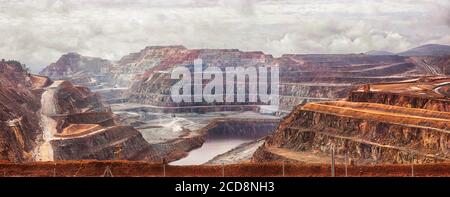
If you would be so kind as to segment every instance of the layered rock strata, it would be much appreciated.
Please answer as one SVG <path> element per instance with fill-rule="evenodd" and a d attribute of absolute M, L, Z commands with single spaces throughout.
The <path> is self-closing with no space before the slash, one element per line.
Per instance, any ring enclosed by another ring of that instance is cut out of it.
<path fill-rule="evenodd" d="M 49 65 L 40 72 L 41 75 L 47 76 L 55 80 L 66 80 L 70 81 L 75 84 L 92 88 L 101 88 L 106 85 L 111 83 L 112 76 L 110 71 L 112 67 L 112 62 L 101 58 L 83 56 L 77 53 L 68 53 L 61 56 L 56 62 Z"/>
<path fill-rule="evenodd" d="M 349 98 L 345 101 L 311 103 L 297 106 L 295 110 L 281 122 L 276 132 L 267 139 L 264 145 L 260 147 L 253 157 L 253 161 L 266 161 L 281 160 L 310 163 L 330 163 L 331 150 L 335 150 L 337 162 L 344 162 L 347 158 L 352 163 L 423 163 L 442 162 L 450 160 L 450 115 L 447 111 L 449 98 L 446 93 L 440 93 L 439 89 L 444 89 L 449 86 L 450 78 L 425 78 L 410 82 L 400 83 L 366 85 L 351 93 Z M 434 94 L 426 93 L 433 90 Z"/>
<path fill-rule="evenodd" d="M 24 162 L 36 160 L 44 161 L 51 160 L 96 159 L 152 159 L 151 148 L 138 131 L 131 127 L 117 125 L 109 108 L 104 106 L 98 94 L 91 92 L 87 87 L 75 86 L 70 82 L 62 80 L 53 81 L 46 77 L 34 75 L 27 73 L 23 65 L 15 61 L 1 61 L 0 66 L 0 159 L 14 162 Z"/>
<path fill-rule="evenodd" d="M 33 160 L 33 152 L 34 148 L 37 144 L 37 140 L 42 133 L 42 130 L 39 124 L 40 94 L 39 88 L 46 86 L 52 81 L 45 77 L 31 75 L 27 73 L 19 62 L 10 62 L 2 61 L 0 64 L 0 160 L 5 160 L 13 162 L 23 162 Z"/>
<path fill-rule="evenodd" d="M 235 49 L 188 49 L 182 46 L 152 46 L 135 53 L 127 55 L 115 62 L 108 62 L 99 58 L 88 58 L 75 54 L 64 55 L 58 62 L 47 67 L 42 73 L 53 78 L 69 78 L 76 83 L 90 86 L 97 89 L 104 94 L 108 101 L 113 103 L 128 102 L 165 107 L 171 107 L 209 105 L 205 102 L 180 104 L 172 101 L 170 95 L 170 88 L 177 81 L 170 79 L 171 71 L 178 66 L 192 68 L 194 60 L 199 58 L 203 60 L 203 67 L 217 66 L 223 70 L 227 67 L 242 67 L 246 68 L 263 66 L 268 67 L 278 67 L 280 71 L 280 110 L 289 110 L 297 104 L 315 101 L 324 101 L 341 99 L 347 97 L 347 92 L 360 85 L 370 83 L 391 82 L 405 80 L 420 76 L 446 74 L 448 70 L 449 56 L 410 57 L 406 56 L 385 55 L 345 54 L 336 55 L 332 54 L 323 55 L 317 54 L 306 55 L 288 54 L 277 57 L 259 52 L 246 52 Z M 92 71 L 86 68 L 91 64 L 98 70 Z M 68 69 L 74 70 L 72 75 L 66 75 Z M 86 76 L 91 80 L 83 81 L 78 79 Z M 258 104 L 246 102 L 240 105 Z M 99 65 L 103 65 L 102 69 L 98 71 Z M 214 103 L 219 105 L 224 103 Z"/>
<path fill-rule="evenodd" d="M 49 98 L 54 100 L 42 103 L 48 103 L 48 108 L 52 108 L 51 113 L 46 115 L 54 121 L 55 125 L 43 125 L 47 127 L 55 127 L 52 134 L 51 144 L 53 148 L 53 159 L 60 160 L 99 159 L 97 160 L 112 159 L 151 159 L 151 153 L 149 145 L 138 131 L 129 126 L 121 126 L 115 123 L 112 113 L 109 108 L 105 107 L 97 94 L 84 87 L 74 86 L 69 82 L 65 81 L 56 81 L 50 86 L 49 86 L 44 94 L 51 92 Z M 145 152 L 148 152 L 148 158 L 137 158 Z"/>

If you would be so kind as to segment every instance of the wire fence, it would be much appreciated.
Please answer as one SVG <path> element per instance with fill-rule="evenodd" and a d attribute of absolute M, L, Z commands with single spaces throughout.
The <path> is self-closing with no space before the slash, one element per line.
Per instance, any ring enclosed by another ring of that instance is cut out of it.
<path fill-rule="evenodd" d="M 22 164 L 0 163 L 0 174 L 4 177 L 33 177 L 37 176 L 54 177 L 121 177 L 131 176 L 133 177 L 146 176 L 167 177 L 190 176 L 225 177 L 237 177 L 241 176 L 248 177 L 256 176 L 261 177 L 267 176 L 272 177 L 310 176 L 329 177 L 371 176 L 450 176 L 450 163 L 438 164 L 415 164 L 415 159 L 414 155 L 411 156 L 410 164 L 394 165 L 353 165 L 350 161 L 349 154 L 346 153 L 342 162 L 337 162 L 335 154 L 333 149 L 329 164 L 304 164 L 294 163 L 288 160 L 272 163 L 258 163 L 228 164 L 222 163 L 218 165 L 182 166 L 174 166 L 169 164 L 163 163 L 129 162 L 123 161 L 96 161 L 77 163 L 65 162 Z"/>

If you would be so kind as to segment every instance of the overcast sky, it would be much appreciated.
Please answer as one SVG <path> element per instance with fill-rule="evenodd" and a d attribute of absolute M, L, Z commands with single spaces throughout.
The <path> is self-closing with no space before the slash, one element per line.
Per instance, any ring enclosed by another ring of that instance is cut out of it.
<path fill-rule="evenodd" d="M 260 50 L 278 56 L 285 53 L 357 53 L 372 50 L 384 50 L 397 52 L 426 43 L 450 44 L 450 0 L 345 0 L 338 1 L 324 0 L 152 0 L 148 1 L 140 0 L 17 0 L 0 0 L 0 57 L 7 59 L 17 59 L 27 64 L 35 71 L 55 61 L 63 54 L 69 52 L 77 52 L 83 55 L 100 57 L 115 60 L 129 53 L 138 51 L 149 45 L 184 45 L 189 48 L 237 48 L 243 50 Z"/>

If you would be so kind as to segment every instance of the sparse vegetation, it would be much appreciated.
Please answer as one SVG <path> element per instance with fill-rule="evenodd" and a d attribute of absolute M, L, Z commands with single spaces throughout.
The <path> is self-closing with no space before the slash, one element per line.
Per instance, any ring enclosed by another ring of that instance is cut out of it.
<path fill-rule="evenodd" d="M 19 61 L 15 60 L 9 60 L 5 61 L 5 59 L 2 59 L 2 63 L 3 62 L 7 64 L 15 66 L 17 69 L 21 71 L 26 73 L 30 73 L 30 68 L 25 65 L 27 64 L 23 64 Z"/>

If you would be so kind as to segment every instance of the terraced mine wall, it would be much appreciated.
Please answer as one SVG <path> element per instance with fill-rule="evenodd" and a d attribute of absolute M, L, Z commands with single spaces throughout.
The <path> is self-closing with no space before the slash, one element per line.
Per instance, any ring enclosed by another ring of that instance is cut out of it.
<path fill-rule="evenodd" d="M 346 97 L 348 92 L 357 86 L 369 83 L 394 82 L 412 79 L 423 76 L 443 74 L 448 63 L 448 57 L 406 57 L 395 55 L 336 54 L 286 54 L 277 58 L 259 51 L 248 52 L 235 49 L 189 49 L 183 46 L 149 46 L 138 52 L 127 55 L 117 62 L 113 62 L 98 58 L 90 58 L 72 53 L 64 55 L 55 63 L 48 66 L 41 73 L 56 79 L 60 78 L 69 79 L 79 84 L 95 88 L 105 96 L 105 103 L 118 103 L 129 102 L 164 107 L 208 106 L 208 103 L 174 103 L 170 97 L 170 89 L 176 81 L 170 78 L 170 73 L 175 67 L 184 66 L 191 69 L 194 60 L 199 58 L 203 60 L 204 68 L 211 66 L 217 66 L 223 70 L 227 67 L 278 67 L 280 83 L 280 110 L 285 111 L 291 111 L 297 104 L 323 101 L 338 100 Z M 167 113 L 192 112 L 197 110 L 180 109 Z M 245 102 L 237 105 L 258 105 L 262 103 L 251 103 Z M 214 109 L 225 111 L 230 110 L 228 107 Z M 238 108 L 230 108 L 234 111 Z"/>
<path fill-rule="evenodd" d="M 102 101 L 109 104 L 120 103 L 124 103 L 128 101 L 128 99 L 125 95 L 127 89 L 121 88 L 106 88 L 108 89 L 103 89 L 95 90 L 95 92 L 99 94 L 101 97 Z"/>
<path fill-rule="evenodd" d="M 87 112 L 85 113 L 77 113 L 66 115 L 57 116 L 53 116 L 57 121 L 59 123 L 57 127 L 58 131 L 62 131 L 63 128 L 65 128 L 71 124 L 97 124 L 101 126 L 106 127 L 115 125 L 115 123 L 111 112 Z"/>
<path fill-rule="evenodd" d="M 58 123 L 57 129 L 61 133 L 55 134 L 55 138 L 51 143 L 54 149 L 54 160 L 73 160 L 86 159 L 107 160 L 116 159 L 137 160 L 156 161 L 156 152 L 152 151 L 152 147 L 144 140 L 140 132 L 130 126 L 117 126 L 112 116 L 112 112 L 88 112 L 84 113 L 78 113 L 66 115 L 54 116 Z M 74 128 L 66 133 L 62 132 L 70 128 Z"/>
<path fill-rule="evenodd" d="M 37 144 L 37 140 L 42 133 L 42 129 L 39 124 L 40 116 L 38 112 L 40 108 L 40 96 L 42 92 L 37 90 L 46 85 L 52 81 L 45 77 L 30 75 L 23 69 L 19 62 L 0 61 L 0 160 L 5 160 L 13 162 L 21 162 L 32 161 L 33 151 Z"/>
<path fill-rule="evenodd" d="M 332 150 L 341 158 L 347 154 L 352 163 L 428 163 L 450 161 L 450 131 L 450 114 L 445 112 L 437 112 L 420 109 L 408 108 L 378 104 L 366 103 L 331 102 L 311 103 L 296 108 L 280 125 L 275 133 L 267 139 L 265 144 L 258 149 L 254 155 L 253 160 L 258 162 L 265 161 L 279 160 L 296 161 L 291 157 L 281 154 L 276 154 L 270 151 L 271 147 L 277 149 L 282 149 L 296 153 L 302 153 L 330 155 Z"/>
<path fill-rule="evenodd" d="M 88 111 L 103 111 L 105 110 L 103 105 L 98 94 L 91 92 L 88 88 L 79 86 L 73 86 L 67 80 L 64 84 L 68 83 L 67 87 L 61 88 L 58 92 L 56 96 L 58 98 L 56 105 L 58 105 L 58 110 L 59 108 L 60 113 L 67 114 L 78 113 Z M 83 109 L 86 111 L 81 111 Z"/>
<path fill-rule="evenodd" d="M 216 119 L 201 130 L 202 133 L 206 134 L 205 138 L 214 139 L 230 139 L 234 138 L 247 139 L 257 139 L 266 136 L 271 133 L 275 130 L 280 121 L 277 119 L 253 120 L 231 119 Z"/>
<path fill-rule="evenodd" d="M 354 160 L 380 162 L 409 163 L 414 154 L 419 163 L 430 161 L 440 160 L 443 158 L 431 156 L 434 155 L 444 155 L 448 150 L 447 144 L 440 142 L 445 142 L 449 139 L 449 135 L 443 132 L 430 129 L 405 126 L 403 125 L 393 124 L 343 117 L 310 111 L 305 111 L 301 113 L 303 122 L 298 125 L 301 127 L 290 127 L 286 129 L 286 138 L 277 139 L 283 141 L 283 147 L 298 151 L 310 150 L 319 151 L 330 153 L 332 148 L 329 144 L 333 144 L 337 154 L 343 155 L 347 153 Z M 313 120 L 318 121 L 322 121 L 330 124 L 326 125 L 314 124 Z M 409 152 L 406 150 L 427 150 L 427 154 L 422 154 L 418 151 L 413 151 Z M 408 143 L 412 141 L 416 141 L 420 143 L 412 145 Z M 312 128 L 310 129 L 303 129 L 302 127 Z M 386 130 L 390 132 L 382 132 Z M 363 124 L 362 130 L 360 130 Z"/>
<path fill-rule="evenodd" d="M 87 87 L 74 86 L 70 82 L 61 80 L 54 82 L 48 87 L 43 95 L 47 95 L 41 99 L 45 105 L 48 118 L 54 120 L 45 122 L 42 127 L 53 128 L 50 132 L 50 139 L 45 142 L 51 144 L 52 152 L 51 156 L 44 158 L 50 160 L 73 160 L 86 159 L 109 160 L 114 159 L 143 160 L 152 161 L 153 157 L 156 153 L 151 151 L 150 144 L 145 140 L 140 132 L 130 126 L 121 126 L 115 123 L 113 114 L 108 107 L 104 106 L 98 94 L 91 92 Z"/>
<path fill-rule="evenodd" d="M 426 96 L 421 97 L 412 95 L 408 95 L 392 93 L 388 92 L 364 92 L 352 91 L 349 97 L 349 101 L 356 102 L 362 102 L 379 103 L 387 105 L 392 105 L 406 107 L 415 108 L 419 108 L 437 111 L 443 111 L 450 112 L 450 101 L 446 99 L 427 98 Z"/>
<path fill-rule="evenodd" d="M 109 159 L 142 160 L 147 158 L 139 158 L 145 151 L 150 157 L 150 148 L 148 143 L 144 140 L 139 132 L 133 128 L 128 126 L 114 126 L 88 134 L 84 134 L 80 136 L 72 136 L 69 138 L 63 138 L 52 140 L 51 144 L 54 148 L 54 160 L 77 160 L 88 159 L 105 160 Z"/>
<path fill-rule="evenodd" d="M 258 52 L 244 52 L 237 50 L 192 50 L 176 47 L 163 47 L 158 49 L 144 50 L 128 59 L 132 62 L 142 62 L 137 60 L 145 54 L 157 57 L 155 51 L 172 51 L 174 55 L 170 56 L 163 56 L 165 63 L 156 63 L 154 67 L 148 70 L 130 86 L 129 96 L 129 102 L 147 104 L 158 106 L 187 106 L 193 104 L 174 104 L 169 97 L 170 87 L 176 82 L 170 79 L 170 71 L 175 66 L 192 66 L 193 59 L 201 58 L 206 65 L 214 65 L 222 68 L 228 66 L 256 67 L 263 65 L 270 67 L 278 64 L 280 71 L 280 109 L 285 110 L 290 110 L 297 104 L 318 101 L 337 100 L 347 97 L 347 92 L 356 86 L 367 83 L 391 82 L 409 79 L 427 74 L 427 70 L 421 68 L 422 65 L 416 64 L 408 60 L 408 58 L 394 55 L 374 56 L 353 54 L 339 55 L 287 55 L 277 58 Z M 206 102 L 200 105 L 208 105 Z M 253 103 L 244 103 L 248 105 Z"/>
<path fill-rule="evenodd" d="M 260 107 L 257 105 L 212 105 L 208 106 L 196 106 L 174 107 L 170 107 L 148 106 L 144 106 L 130 107 L 123 111 L 134 111 L 132 112 L 139 111 L 143 112 L 160 113 L 206 113 L 210 112 L 231 111 L 250 111 L 259 112 Z"/>
<path fill-rule="evenodd" d="M 174 103 L 168 94 L 170 86 L 164 87 L 156 86 L 152 88 L 148 88 L 140 87 L 147 93 L 142 93 L 139 95 L 130 94 L 130 99 L 118 99 L 108 100 L 108 102 L 113 103 L 127 102 L 151 105 L 156 106 L 153 112 L 176 113 L 202 113 L 220 111 L 257 111 L 257 105 L 266 105 L 266 103 L 205 103 Z M 291 110 L 296 104 L 319 101 L 339 100 L 346 97 L 349 91 L 356 86 L 349 84 L 336 84 L 332 83 L 303 83 L 281 83 L 279 91 L 280 99 L 279 108 L 283 110 Z M 163 91 L 160 89 L 164 89 L 165 94 L 156 92 Z M 154 84 L 146 84 L 149 86 L 154 86 Z M 160 107 L 165 109 L 156 110 Z"/>
<path fill-rule="evenodd" d="M 35 141 L 39 134 L 42 132 L 38 124 L 38 121 L 35 121 L 33 117 L 28 115 L 34 115 L 32 114 L 26 115 L 27 111 L 21 111 L 5 116 L 0 117 L 3 119 L 0 123 L 0 160 L 6 160 L 14 162 L 23 162 L 32 160 L 31 156 L 33 150 L 36 145 Z M 4 110 L 1 105 L 0 110 Z M 18 115 L 22 117 L 22 118 L 16 116 Z"/>

